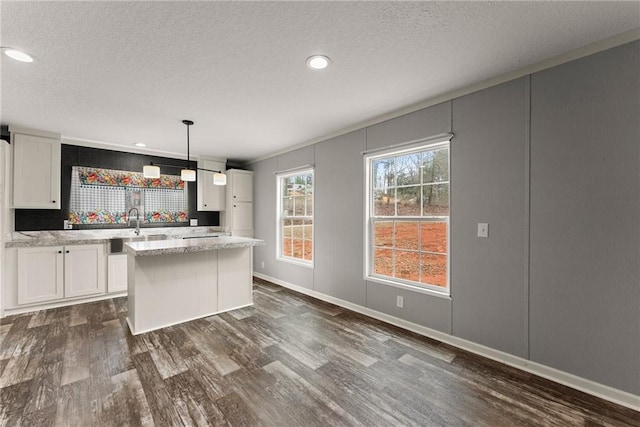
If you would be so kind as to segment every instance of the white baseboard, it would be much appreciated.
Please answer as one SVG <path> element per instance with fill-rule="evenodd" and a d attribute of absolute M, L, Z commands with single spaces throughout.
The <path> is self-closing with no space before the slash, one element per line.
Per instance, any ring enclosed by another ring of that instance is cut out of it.
<path fill-rule="evenodd" d="M 30 305 L 31 306 L 26 306 L 7 308 L 4 309 L 3 317 L 12 315 L 38 311 L 42 310 L 62 307 L 93 302 L 109 299 L 127 296 L 127 291 L 122 291 L 120 292 L 115 292 L 92 297 L 78 297 L 74 299 L 65 299 L 54 302 Z"/>
<path fill-rule="evenodd" d="M 589 394 L 640 412 L 640 396 L 636 395 L 608 386 L 532 361 L 497 350 L 420 325 L 340 299 L 333 297 L 265 275 L 254 271 L 254 276 L 292 290 L 348 309 L 439 341 L 522 370 Z"/>

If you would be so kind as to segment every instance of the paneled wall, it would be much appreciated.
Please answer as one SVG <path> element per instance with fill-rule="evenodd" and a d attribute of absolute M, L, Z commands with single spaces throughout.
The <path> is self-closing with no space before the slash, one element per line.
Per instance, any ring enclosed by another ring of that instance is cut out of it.
<path fill-rule="evenodd" d="M 15 209 L 15 231 L 44 230 L 55 230 L 63 228 L 63 221 L 68 218 L 71 186 L 71 166 L 82 166 L 131 171 L 142 171 L 142 167 L 150 162 L 169 164 L 184 164 L 186 160 L 172 159 L 168 158 L 93 148 L 62 144 L 61 157 L 61 210 L 33 209 Z M 208 225 L 215 226 L 219 225 L 219 212 L 203 212 L 197 211 L 197 183 L 190 183 L 188 187 L 189 201 L 189 218 L 197 218 L 200 225 Z M 171 226 L 189 225 L 172 223 Z M 176 173 L 172 169 L 170 173 Z"/>
<path fill-rule="evenodd" d="M 628 44 L 359 130 L 336 138 L 252 164 L 256 176 L 255 235 L 268 243 L 255 249 L 255 272 L 533 361 L 634 394 L 640 394 L 640 75 L 640 41 Z M 452 131 L 451 152 L 451 298 L 446 298 L 367 282 L 363 279 L 364 187 L 364 163 L 361 151 L 424 138 Z M 276 261 L 276 171 L 314 163 L 315 171 L 315 269 Z M 489 222 L 489 239 L 476 238 L 478 222 Z M 405 308 L 396 308 L 396 295 L 404 295 Z"/>

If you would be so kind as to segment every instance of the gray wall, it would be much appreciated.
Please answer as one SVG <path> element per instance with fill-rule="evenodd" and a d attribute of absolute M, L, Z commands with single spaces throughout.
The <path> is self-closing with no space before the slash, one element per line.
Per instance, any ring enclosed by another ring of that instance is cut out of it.
<path fill-rule="evenodd" d="M 640 84 L 640 43 L 633 43 L 533 75 L 531 95 L 531 264 L 530 327 L 532 360 L 640 394 Z"/>
<path fill-rule="evenodd" d="M 254 261 L 257 272 L 540 363 L 635 394 L 640 394 L 640 245 L 640 42 L 635 42 L 456 99 L 323 142 L 252 164 L 256 179 L 255 236 L 267 240 L 267 246 L 256 247 Z M 451 299 L 363 281 L 364 167 L 361 151 L 429 137 L 444 132 L 454 132 L 451 148 Z M 275 261 L 276 180 L 273 172 L 312 163 L 316 167 L 314 269 Z M 477 222 L 489 222 L 489 239 L 476 238 Z M 396 295 L 404 295 L 405 309 L 395 307 Z"/>

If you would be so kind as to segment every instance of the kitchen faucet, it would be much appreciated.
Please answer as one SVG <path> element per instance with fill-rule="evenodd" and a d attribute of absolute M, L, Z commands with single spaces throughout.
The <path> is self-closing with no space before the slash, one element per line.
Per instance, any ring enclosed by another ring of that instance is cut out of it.
<path fill-rule="evenodd" d="M 134 207 L 130 209 L 127 214 L 127 221 L 129 225 L 131 222 L 130 215 L 133 210 L 137 211 L 136 212 L 136 226 L 135 231 L 134 231 L 137 236 L 140 234 L 139 213 L 138 208 Z"/>

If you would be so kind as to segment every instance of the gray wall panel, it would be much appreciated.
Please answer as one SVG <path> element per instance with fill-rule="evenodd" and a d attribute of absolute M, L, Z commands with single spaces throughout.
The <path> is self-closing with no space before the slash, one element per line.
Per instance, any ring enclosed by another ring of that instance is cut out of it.
<path fill-rule="evenodd" d="M 367 307 L 374 310 L 384 313 L 424 326 L 446 333 L 451 333 L 451 300 L 448 298 L 429 295 L 373 282 L 367 281 Z M 403 296 L 404 300 L 403 308 L 396 307 L 396 300 L 397 296 Z"/>
<path fill-rule="evenodd" d="M 453 302 L 453 335 L 523 357 L 527 357 L 525 257 L 525 190 L 526 132 L 525 90 L 528 79 L 522 78 L 457 99 L 453 101 L 453 125 L 455 135 L 451 143 L 451 291 Z M 489 238 L 477 238 L 477 225 L 480 221 L 489 223 Z"/>
<path fill-rule="evenodd" d="M 270 158 L 250 166 L 254 173 L 254 236 L 265 241 L 267 245 L 254 247 L 254 271 L 274 277 L 277 277 L 276 252 L 276 179 L 274 172 L 276 169 L 276 158 Z M 264 268 L 261 267 L 263 260 L 265 264 Z"/>
<path fill-rule="evenodd" d="M 282 171 L 293 168 L 297 168 L 305 165 L 309 165 L 314 163 L 314 145 L 305 147 L 289 152 L 277 156 L 277 171 Z"/>
<path fill-rule="evenodd" d="M 535 74 L 531 78 L 531 274 L 530 287 L 531 343 L 530 354 L 532 360 L 636 394 L 640 394 L 640 139 L 640 42 L 635 42 Z"/>
<path fill-rule="evenodd" d="M 362 152 L 365 147 L 365 130 L 360 130 L 317 144 L 315 148 L 316 181 L 315 190 L 315 250 L 314 289 L 318 292 L 365 306 L 365 284 L 363 278 L 363 223 L 364 177 Z"/>
<path fill-rule="evenodd" d="M 442 133 L 446 133 L 451 131 L 451 103 L 449 101 L 373 125 L 367 128 L 367 150 L 390 146 L 396 144 L 425 138 Z"/>

